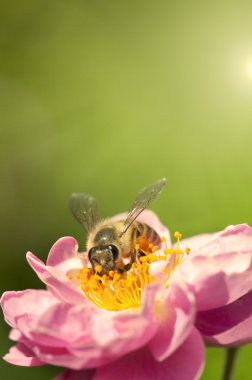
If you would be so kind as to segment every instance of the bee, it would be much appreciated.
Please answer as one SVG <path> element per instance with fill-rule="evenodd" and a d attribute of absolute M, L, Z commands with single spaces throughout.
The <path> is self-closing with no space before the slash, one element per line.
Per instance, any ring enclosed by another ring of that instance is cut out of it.
<path fill-rule="evenodd" d="M 150 244 L 159 246 L 161 242 L 161 238 L 155 230 L 147 224 L 135 220 L 158 196 L 166 185 L 166 179 L 163 178 L 142 189 L 138 194 L 132 206 L 128 212 L 125 220 L 121 220 L 115 221 L 108 218 L 100 222 L 97 202 L 95 198 L 90 195 L 81 193 L 75 193 L 70 197 L 69 206 L 72 213 L 88 234 L 87 241 L 87 246 L 88 258 L 91 264 L 94 274 L 98 266 L 103 269 L 99 272 L 100 275 L 107 274 L 111 271 L 125 272 L 129 270 L 134 262 L 136 262 L 144 253 L 144 248 L 149 246 Z"/>

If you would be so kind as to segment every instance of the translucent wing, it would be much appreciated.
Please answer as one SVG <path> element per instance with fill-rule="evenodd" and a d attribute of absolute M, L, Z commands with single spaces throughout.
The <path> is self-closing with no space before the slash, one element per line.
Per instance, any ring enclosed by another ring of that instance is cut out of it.
<path fill-rule="evenodd" d="M 121 236 L 122 235 L 126 232 L 129 227 L 137 217 L 144 209 L 148 207 L 150 203 L 154 201 L 161 192 L 165 186 L 166 184 L 166 179 L 164 178 L 155 182 L 141 190 L 137 196 L 128 214 L 121 232 Z"/>
<path fill-rule="evenodd" d="M 99 220 L 99 215 L 98 206 L 95 198 L 87 194 L 77 193 L 75 193 L 71 195 L 69 202 L 69 206 L 71 211 L 73 215 L 79 222 L 84 228 L 87 232 L 90 232 L 95 225 L 96 225 Z"/>

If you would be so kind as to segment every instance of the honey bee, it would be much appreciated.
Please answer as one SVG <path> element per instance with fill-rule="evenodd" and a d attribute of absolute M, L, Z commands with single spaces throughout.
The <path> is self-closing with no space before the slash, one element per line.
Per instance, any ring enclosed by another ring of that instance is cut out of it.
<path fill-rule="evenodd" d="M 149 246 L 150 244 L 159 246 L 161 242 L 161 238 L 153 228 L 146 224 L 136 220 L 136 219 L 158 196 L 166 185 L 166 179 L 164 178 L 151 184 L 140 191 L 137 196 L 132 206 L 128 212 L 125 220 L 114 221 L 110 219 L 106 219 L 102 221 L 99 220 L 98 206 L 95 198 L 88 194 L 74 193 L 70 198 L 69 206 L 72 213 L 88 234 L 87 243 L 88 258 L 91 264 L 94 274 L 99 265 L 100 269 L 99 275 L 107 274 L 111 271 L 117 271 L 121 272 L 128 271 L 131 267 L 144 253 L 144 248 Z"/>

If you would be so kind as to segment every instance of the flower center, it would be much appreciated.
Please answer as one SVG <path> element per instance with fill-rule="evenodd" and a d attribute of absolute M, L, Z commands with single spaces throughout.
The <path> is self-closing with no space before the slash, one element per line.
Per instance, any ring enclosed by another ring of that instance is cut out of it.
<path fill-rule="evenodd" d="M 160 281 L 160 278 L 153 276 L 150 272 L 150 267 L 152 263 L 165 260 L 166 264 L 161 274 L 162 281 L 167 287 L 170 278 L 175 269 L 181 262 L 185 252 L 188 254 L 190 251 L 188 247 L 184 251 L 180 249 L 179 242 L 182 235 L 177 232 L 174 235 L 177 240 L 177 248 L 167 248 L 166 239 L 162 237 L 162 249 L 149 243 L 146 248 L 146 240 L 144 245 L 145 250 L 137 244 L 136 249 L 140 248 L 144 255 L 139 258 L 138 262 L 133 263 L 131 268 L 128 272 L 111 271 L 107 274 L 99 275 L 102 271 L 102 267 L 98 265 L 94 274 L 92 269 L 85 266 L 76 274 L 79 281 L 79 285 L 85 296 L 97 306 L 104 309 L 115 311 L 140 307 L 142 298 L 142 293 L 145 287 L 149 284 L 156 281 Z M 69 279 L 73 278 L 72 274 L 67 274 Z"/>

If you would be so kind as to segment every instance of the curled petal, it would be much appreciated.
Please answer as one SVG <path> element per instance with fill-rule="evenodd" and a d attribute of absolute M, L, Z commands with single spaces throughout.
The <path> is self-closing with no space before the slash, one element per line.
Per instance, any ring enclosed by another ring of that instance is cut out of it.
<path fill-rule="evenodd" d="M 70 269 L 81 269 L 86 262 L 83 261 L 83 254 L 81 257 L 78 251 L 78 244 L 76 240 L 72 237 L 62 237 L 53 245 L 49 253 L 46 264 L 47 266 L 56 267 L 65 274 Z"/>
<path fill-rule="evenodd" d="M 64 266 L 64 271 L 62 271 L 62 267 L 60 268 L 50 266 L 46 266 L 43 262 L 30 252 L 28 252 L 26 256 L 28 262 L 32 268 L 36 273 L 41 280 L 46 284 L 48 288 L 55 297 L 59 300 L 64 302 L 75 303 L 81 303 L 85 302 L 85 299 L 79 288 L 67 278 L 66 273 L 67 275 L 66 267 L 69 263 L 73 264 L 73 262 L 69 261 L 61 265 Z M 70 271 L 73 267 L 69 265 L 68 268 Z M 79 264 L 81 269 L 81 263 L 79 259 Z M 77 261 L 74 259 L 74 263 Z"/>
<path fill-rule="evenodd" d="M 15 346 L 11 347 L 10 351 L 2 358 L 6 361 L 11 364 L 22 366 L 29 366 L 27 367 L 34 366 L 38 366 L 45 365 L 45 363 L 40 360 L 40 359 L 36 357 L 36 355 L 23 344 L 19 343 Z"/>
<path fill-rule="evenodd" d="M 204 311 L 198 313 L 196 325 L 204 337 L 207 342 L 211 344 L 225 346 L 246 344 L 244 343 L 252 342 L 252 291 L 251 291 L 232 303 L 220 308 Z"/>

